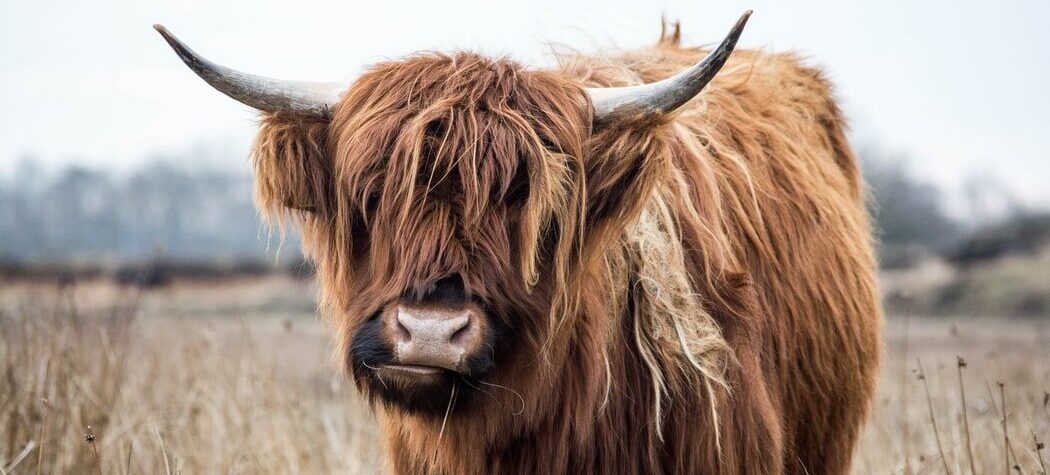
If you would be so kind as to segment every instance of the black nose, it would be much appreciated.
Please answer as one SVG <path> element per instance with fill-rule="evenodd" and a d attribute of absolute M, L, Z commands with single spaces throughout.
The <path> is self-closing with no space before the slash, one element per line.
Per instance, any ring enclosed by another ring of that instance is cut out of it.
<path fill-rule="evenodd" d="M 464 305 L 467 301 L 467 296 L 465 286 L 462 277 L 458 274 L 453 274 L 437 281 L 430 285 L 419 300 L 419 303 L 428 304 L 437 304 L 454 306 L 459 305 Z"/>

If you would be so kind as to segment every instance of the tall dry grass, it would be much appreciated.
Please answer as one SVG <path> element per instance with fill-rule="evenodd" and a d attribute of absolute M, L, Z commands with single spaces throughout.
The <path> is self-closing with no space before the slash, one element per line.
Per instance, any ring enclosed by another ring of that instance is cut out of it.
<path fill-rule="evenodd" d="M 884 328 L 887 342 L 880 386 L 874 416 L 867 426 L 854 465 L 854 473 L 937 474 L 1047 474 L 1047 452 L 1044 446 L 1050 436 L 1050 322 L 1035 320 L 983 319 L 930 319 L 898 317 L 889 320 Z"/>
<path fill-rule="evenodd" d="M 372 417 L 333 370 L 317 326 L 308 316 L 288 319 L 265 315 L 217 318 L 204 315 L 173 316 L 140 315 L 133 291 L 124 298 L 132 304 L 85 312 L 77 304 L 77 290 L 71 287 L 47 296 L 4 308 L 0 317 L 0 369 L 0 469 L 3 473 L 372 473 L 377 470 L 377 446 Z M 172 295 L 153 295 L 161 300 Z"/>
<path fill-rule="evenodd" d="M 373 416 L 336 371 L 318 321 L 309 309 L 313 290 L 290 281 L 263 280 L 214 285 L 183 285 L 143 294 L 103 285 L 58 288 L 0 285 L 0 473 L 374 473 L 383 469 Z M 1050 438 L 1050 322 L 1016 320 L 891 318 L 884 327 L 887 341 L 880 392 L 856 457 L 855 474 L 1046 474 L 1047 450 L 1036 448 Z"/>

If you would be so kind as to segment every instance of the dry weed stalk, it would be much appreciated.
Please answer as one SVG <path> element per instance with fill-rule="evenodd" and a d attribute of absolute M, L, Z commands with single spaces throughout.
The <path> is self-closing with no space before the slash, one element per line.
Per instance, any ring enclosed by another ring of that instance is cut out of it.
<path fill-rule="evenodd" d="M 926 398 L 928 405 L 929 415 L 931 424 L 934 434 L 939 454 L 946 474 L 950 475 L 951 471 L 948 464 L 948 460 L 944 451 L 939 430 L 937 424 L 932 399 L 926 374 L 922 364 L 921 359 L 917 359 L 917 363 L 919 370 L 918 379 L 923 382 Z"/>
<path fill-rule="evenodd" d="M 962 412 L 963 425 L 965 437 L 966 451 L 971 475 L 977 475 L 973 450 L 973 445 L 968 414 L 968 407 L 963 376 L 963 369 L 967 367 L 967 363 L 961 356 L 957 356 L 957 370 Z"/>
<path fill-rule="evenodd" d="M 90 425 L 88 425 L 87 430 L 85 436 L 85 440 L 89 445 L 91 447 L 94 459 L 96 471 L 98 475 L 102 475 L 101 463 L 96 443 L 95 442 L 96 438 L 94 434 Z"/>
<path fill-rule="evenodd" d="M 1040 441 L 1037 433 L 1033 430 L 1032 432 L 1034 447 L 1038 462 L 1039 466 L 1039 475 L 1047 475 L 1047 471 L 1045 462 L 1042 456 L 1042 451 L 1045 447 L 1044 443 Z"/>
<path fill-rule="evenodd" d="M 1007 474 L 1009 474 L 1010 464 L 1011 458 L 1014 462 L 1013 467 L 1018 473 L 1024 474 L 1020 466 L 1020 460 L 1014 451 L 1009 437 L 1008 418 L 1007 404 L 1005 396 L 1005 382 L 997 382 L 1000 392 L 1002 419 L 1001 418 L 1004 440 L 1004 444 L 1006 448 L 1007 455 L 1006 460 Z"/>
<path fill-rule="evenodd" d="M 39 434 L 39 445 L 37 463 L 37 475 L 41 475 L 43 470 L 43 460 L 46 444 L 47 429 L 48 401 L 47 395 L 46 394 L 41 397 L 42 416 Z M 45 375 L 50 369 L 50 361 L 49 359 L 46 372 Z"/>

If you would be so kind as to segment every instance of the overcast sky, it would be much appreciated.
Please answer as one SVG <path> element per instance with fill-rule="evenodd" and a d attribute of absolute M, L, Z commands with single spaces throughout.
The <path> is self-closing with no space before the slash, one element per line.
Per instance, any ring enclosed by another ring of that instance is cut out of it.
<path fill-rule="evenodd" d="M 865 2 L 864 6 L 818 1 L 664 1 L 634 0 L 498 2 L 494 1 L 336 2 L 247 0 L 102 1 L 4 0 L 0 30 L 0 172 L 9 172 L 20 156 L 34 155 L 53 167 L 72 162 L 126 169 L 153 155 L 196 148 L 229 151 L 210 157 L 224 167 L 243 165 L 255 122 L 255 113 L 212 90 L 186 69 L 150 26 L 159 21 L 203 55 L 239 69 L 274 77 L 349 81 L 367 64 L 424 49 L 469 49 L 510 56 L 538 66 L 548 60 L 546 43 L 560 42 L 586 51 L 651 44 L 658 33 L 660 13 L 683 20 L 685 40 L 694 44 L 717 42 L 746 8 L 755 11 L 740 44 L 775 51 L 798 51 L 825 67 L 838 86 L 839 95 L 862 139 L 913 156 L 913 169 L 951 189 L 972 175 L 996 176 L 1029 203 L 1050 204 L 1050 32 L 1050 1 L 985 1 L 938 0 Z"/>

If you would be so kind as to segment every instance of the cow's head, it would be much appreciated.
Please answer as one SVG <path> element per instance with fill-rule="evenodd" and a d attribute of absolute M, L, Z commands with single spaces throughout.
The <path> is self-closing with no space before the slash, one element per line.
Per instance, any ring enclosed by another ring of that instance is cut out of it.
<path fill-rule="evenodd" d="M 318 267 L 325 311 L 340 342 L 339 352 L 359 386 L 375 400 L 417 414 L 442 415 L 451 410 L 468 410 L 486 386 L 527 385 L 540 389 L 566 356 L 581 350 L 571 345 L 587 324 L 576 321 L 587 280 L 597 278 L 586 270 L 611 236 L 638 212 L 664 164 L 644 159 L 662 145 L 645 133 L 699 93 L 727 60 L 748 18 L 746 13 L 720 45 L 694 67 L 659 82 L 625 87 L 589 88 L 559 73 L 525 69 L 510 61 L 469 54 L 423 54 L 374 66 L 350 85 L 278 81 L 238 72 L 202 59 L 160 26 L 156 27 L 189 67 L 222 93 L 265 113 L 254 151 L 257 204 L 269 218 L 292 217 L 301 227 L 306 252 Z"/>

